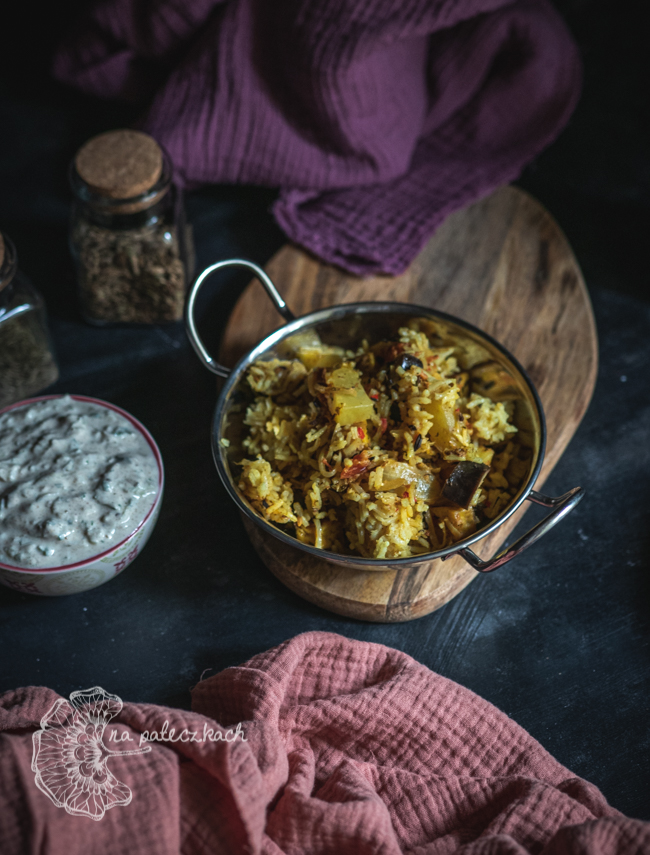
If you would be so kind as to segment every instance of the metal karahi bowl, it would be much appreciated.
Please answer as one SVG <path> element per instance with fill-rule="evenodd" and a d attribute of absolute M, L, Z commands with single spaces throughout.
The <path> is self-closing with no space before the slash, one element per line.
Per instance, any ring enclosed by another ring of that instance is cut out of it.
<path fill-rule="evenodd" d="M 333 306 L 295 318 L 264 270 L 246 259 L 229 259 L 209 266 L 198 276 L 189 295 L 186 312 L 186 328 L 193 347 L 205 367 L 225 381 L 217 402 L 212 425 L 212 451 L 216 466 L 224 486 L 240 511 L 263 530 L 291 547 L 337 565 L 356 570 L 380 571 L 410 568 L 459 553 L 476 571 L 489 572 L 509 561 L 541 537 L 573 509 L 583 497 L 583 488 L 577 487 L 559 497 L 549 497 L 533 490 L 545 457 L 546 429 L 542 405 L 534 385 L 518 361 L 493 338 L 465 321 L 427 307 L 393 302 L 366 302 Z M 512 378 L 518 393 L 513 420 L 518 429 L 518 441 L 530 449 L 529 469 L 513 499 L 494 520 L 471 535 L 443 549 L 414 556 L 385 560 L 338 553 L 310 546 L 268 521 L 252 507 L 237 487 L 238 461 L 246 456 L 242 446 L 245 401 L 251 395 L 243 381 L 250 365 L 258 360 L 287 357 L 291 350 L 291 336 L 310 330 L 316 331 L 325 344 L 354 348 L 365 338 L 375 342 L 394 334 L 398 328 L 414 318 L 427 318 L 443 322 L 451 333 L 464 336 L 479 344 Z M 218 270 L 234 266 L 249 268 L 261 282 L 286 324 L 266 337 L 231 369 L 219 365 L 206 350 L 197 332 L 194 315 L 196 297 L 205 280 Z M 482 560 L 470 548 L 500 527 L 526 500 L 550 508 L 550 513 L 514 543 L 488 560 Z M 228 440 L 227 447 L 221 440 Z"/>

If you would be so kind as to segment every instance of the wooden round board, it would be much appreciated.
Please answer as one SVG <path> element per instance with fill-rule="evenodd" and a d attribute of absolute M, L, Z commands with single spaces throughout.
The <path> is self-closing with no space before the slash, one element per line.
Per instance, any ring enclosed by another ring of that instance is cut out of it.
<path fill-rule="evenodd" d="M 506 186 L 464 210 L 451 214 L 402 276 L 359 278 L 320 261 L 290 244 L 280 249 L 265 268 L 296 316 L 333 304 L 373 300 L 392 300 L 429 306 L 460 317 L 494 336 L 520 360 L 535 384 L 544 406 L 548 431 L 546 457 L 536 487 L 540 487 L 560 457 L 584 415 L 593 392 L 597 370 L 597 338 L 592 310 L 580 269 L 564 235 L 547 211 L 535 200 L 517 188 Z M 277 540 L 244 518 L 254 546 L 267 566 L 284 584 L 309 601 L 342 615 L 378 622 L 406 621 L 432 612 L 457 594 L 478 574 L 458 555 L 444 561 L 434 560 L 415 569 L 382 571 L 352 571 L 314 558 Z M 222 363 L 231 364 L 282 322 L 255 279 L 243 292 L 228 323 L 221 350 Z M 483 559 L 494 554 L 525 511 L 525 505 L 493 534 L 478 543 L 475 550 Z"/>

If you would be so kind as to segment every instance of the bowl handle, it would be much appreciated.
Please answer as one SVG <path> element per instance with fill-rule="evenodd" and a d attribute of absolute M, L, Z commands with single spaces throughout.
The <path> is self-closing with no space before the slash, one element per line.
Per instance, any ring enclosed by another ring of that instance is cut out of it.
<path fill-rule="evenodd" d="M 231 370 L 215 361 L 208 352 L 198 334 L 195 323 L 194 312 L 196 298 L 201 287 L 207 278 L 216 271 L 227 267 L 243 267 L 251 270 L 261 282 L 275 307 L 286 321 L 294 321 L 294 316 L 279 293 L 271 280 L 264 270 L 253 262 L 243 259 L 228 259 L 213 264 L 203 270 L 194 283 L 188 297 L 185 314 L 186 330 L 191 344 L 202 363 L 213 373 L 222 378 L 227 378 Z"/>
<path fill-rule="evenodd" d="M 584 496 L 584 490 L 580 487 L 576 487 L 560 497 L 549 497 L 532 490 L 526 498 L 531 502 L 553 509 L 551 513 L 539 522 L 513 544 L 487 561 L 481 560 L 470 548 L 464 548 L 453 554 L 460 554 L 475 570 L 485 573 L 492 571 L 513 559 L 543 536 L 564 517 L 574 509 Z"/>

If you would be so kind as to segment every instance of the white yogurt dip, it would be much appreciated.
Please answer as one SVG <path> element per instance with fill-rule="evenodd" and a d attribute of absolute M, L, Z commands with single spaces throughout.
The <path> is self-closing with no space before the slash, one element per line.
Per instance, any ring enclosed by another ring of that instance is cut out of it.
<path fill-rule="evenodd" d="M 0 416 L 0 563 L 27 568 L 59 567 L 86 560 L 114 546 L 131 534 L 143 520 L 152 506 L 159 489 L 159 470 L 155 456 L 143 434 L 129 421 L 117 412 L 99 404 L 63 396 L 12 409 Z"/>

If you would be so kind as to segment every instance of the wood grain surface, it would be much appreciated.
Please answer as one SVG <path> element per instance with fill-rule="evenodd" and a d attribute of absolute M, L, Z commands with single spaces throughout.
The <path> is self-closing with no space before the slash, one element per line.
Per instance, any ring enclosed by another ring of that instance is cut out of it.
<path fill-rule="evenodd" d="M 594 388 L 597 370 L 597 338 L 591 306 L 582 275 L 569 244 L 550 214 L 534 199 L 515 187 L 503 187 L 484 199 L 448 217 L 403 276 L 361 279 L 320 261 L 295 246 L 285 245 L 265 268 L 296 316 L 330 305 L 369 300 L 391 300 L 416 303 L 455 315 L 490 333 L 518 358 L 534 382 L 544 406 L 548 432 L 545 461 L 535 488 L 539 488 L 557 462 L 587 409 Z M 264 562 L 281 581 L 305 599 L 337 613 L 366 620 L 386 622 L 405 621 L 430 613 L 460 592 L 478 574 L 458 556 L 430 562 L 417 568 L 375 572 L 349 570 L 310 556 L 279 541 L 244 518 L 252 542 Z M 222 343 L 221 362 L 230 365 L 282 322 L 255 279 L 244 291 L 230 318 Z M 474 551 L 484 559 L 494 553 L 525 512 L 527 503 L 495 532 L 475 545 Z"/>

